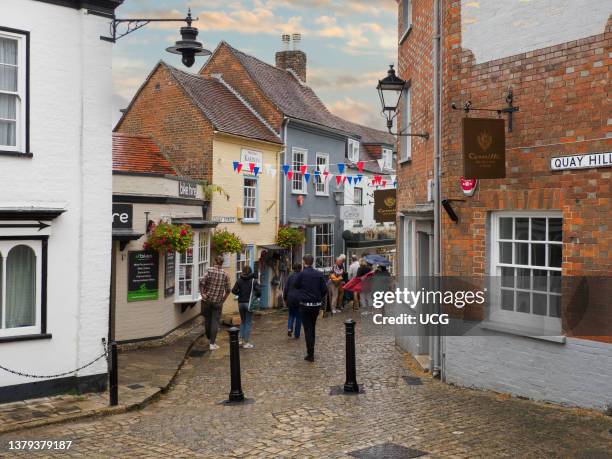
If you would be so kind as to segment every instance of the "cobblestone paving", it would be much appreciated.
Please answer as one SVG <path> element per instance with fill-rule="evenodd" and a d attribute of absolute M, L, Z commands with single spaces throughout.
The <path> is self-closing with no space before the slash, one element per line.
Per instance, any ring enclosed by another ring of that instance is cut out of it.
<path fill-rule="evenodd" d="M 229 393 L 228 340 L 222 340 L 222 349 L 188 361 L 171 391 L 159 401 L 140 411 L 111 417 L 53 426 L 0 436 L 0 457 L 21 457 L 16 451 L 7 452 L 8 440 L 70 440 L 74 442 L 69 451 L 28 452 L 27 457 L 115 457 L 120 458 L 195 457 L 202 458 L 247 457 L 345 458 L 352 451 L 389 442 L 427 452 L 430 457 L 568 457 L 599 458 L 612 457 L 612 419 L 533 403 L 450 386 L 424 377 L 422 385 L 408 385 L 402 377 L 412 375 L 404 364 L 404 356 L 394 347 L 392 337 L 369 333 L 358 324 L 357 331 L 358 378 L 366 392 L 356 396 L 329 396 L 330 387 L 344 382 L 344 321 L 350 313 L 345 313 L 323 320 L 318 328 L 317 361 L 313 364 L 303 361 L 304 343 L 286 337 L 283 315 L 268 315 L 255 320 L 253 336 L 255 349 L 241 351 L 243 390 L 253 403 L 236 406 L 219 405 Z"/>

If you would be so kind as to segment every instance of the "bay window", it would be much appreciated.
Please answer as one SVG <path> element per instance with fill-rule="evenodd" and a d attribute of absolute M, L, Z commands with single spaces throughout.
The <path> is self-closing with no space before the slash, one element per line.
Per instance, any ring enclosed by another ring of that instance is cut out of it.
<path fill-rule="evenodd" d="M 28 36 L 26 32 L 20 33 L 0 28 L 0 151 L 26 153 L 27 148 L 26 141 L 26 119 L 27 97 L 26 88 L 28 71 L 27 67 L 26 48 Z"/>
<path fill-rule="evenodd" d="M 561 282 L 562 260 L 562 221 L 561 214 L 557 212 L 499 212 L 492 215 L 492 274 L 499 283 L 494 292 L 494 306 L 491 312 L 492 320 L 545 330 L 559 332 L 561 324 Z"/>
<path fill-rule="evenodd" d="M 5 337 L 45 333 L 44 327 L 41 323 L 41 319 L 43 279 L 43 264 L 46 257 L 42 255 L 46 250 L 46 240 L 2 240 L 0 242 L 0 337 Z"/>
<path fill-rule="evenodd" d="M 209 266 L 210 252 L 210 231 L 204 231 L 198 232 L 194 231 L 194 235 L 191 245 L 184 254 L 176 253 L 176 285 L 175 302 L 181 303 L 198 301 L 200 297 L 199 288 L 199 282 L 206 272 Z"/>

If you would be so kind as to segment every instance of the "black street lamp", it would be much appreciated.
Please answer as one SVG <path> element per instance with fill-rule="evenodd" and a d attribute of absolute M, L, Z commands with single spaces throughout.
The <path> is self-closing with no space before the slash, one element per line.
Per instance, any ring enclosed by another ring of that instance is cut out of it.
<path fill-rule="evenodd" d="M 392 132 L 393 125 L 393 121 L 397 116 L 400 103 L 403 94 L 407 83 L 396 75 L 393 64 L 391 65 L 387 75 L 384 79 L 380 80 L 377 86 L 382 106 L 382 112 L 387 121 L 387 127 L 390 134 L 397 136 L 408 136 L 421 137 L 426 139 L 430 138 L 428 133 L 407 133 L 402 131 Z"/>
<path fill-rule="evenodd" d="M 186 22 L 187 26 L 182 26 L 180 30 L 181 36 L 181 40 L 176 41 L 175 45 L 166 49 L 170 53 L 182 55 L 182 61 L 185 66 L 190 67 L 195 63 L 195 56 L 206 56 L 211 55 L 210 51 L 203 48 L 202 43 L 197 41 L 198 29 L 192 26 L 192 22 L 198 20 L 198 18 L 193 19 L 189 8 L 187 17 L 183 19 L 136 18 L 130 19 L 118 19 L 113 17 L 110 27 L 110 37 L 99 37 L 103 40 L 113 42 L 143 27 L 152 22 Z M 118 34 L 118 26 L 121 24 L 127 24 L 126 30 Z"/>

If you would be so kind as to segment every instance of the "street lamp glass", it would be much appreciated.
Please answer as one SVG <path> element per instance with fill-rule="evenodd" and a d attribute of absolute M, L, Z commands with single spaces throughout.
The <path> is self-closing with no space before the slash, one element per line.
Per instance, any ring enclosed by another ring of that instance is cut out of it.
<path fill-rule="evenodd" d="M 198 29 L 191 26 L 192 20 L 190 11 L 186 19 L 188 26 L 180 28 L 181 40 L 176 41 L 175 46 L 165 49 L 170 53 L 182 55 L 182 61 L 185 66 L 190 67 L 195 63 L 195 56 L 206 56 L 211 55 L 210 51 L 203 48 L 202 43 L 197 41 Z"/>
<path fill-rule="evenodd" d="M 407 83 L 396 75 L 393 64 L 391 65 L 387 75 L 384 79 L 380 80 L 377 87 L 381 101 L 382 109 L 388 120 L 392 120 L 397 114 L 397 110 L 406 84 Z"/>

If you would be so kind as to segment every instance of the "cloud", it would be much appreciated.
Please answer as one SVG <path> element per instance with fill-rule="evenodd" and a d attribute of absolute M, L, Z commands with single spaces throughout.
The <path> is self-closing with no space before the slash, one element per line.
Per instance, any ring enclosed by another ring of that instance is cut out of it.
<path fill-rule="evenodd" d="M 345 97 L 344 99 L 336 101 L 328 106 L 329 110 L 333 113 L 342 118 L 362 125 L 374 128 L 384 129 L 384 119 L 378 114 L 377 109 L 369 104 L 355 100 L 350 97 Z"/>
<path fill-rule="evenodd" d="M 344 90 L 358 88 L 374 88 L 381 76 L 381 72 L 369 72 L 356 75 L 338 71 L 331 70 L 327 68 L 308 68 L 308 84 L 316 90 Z"/>

